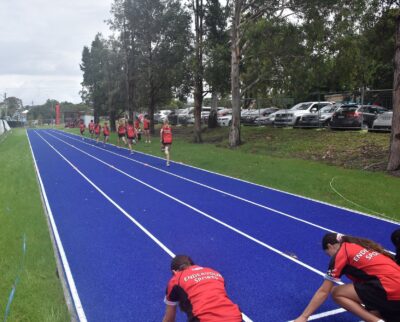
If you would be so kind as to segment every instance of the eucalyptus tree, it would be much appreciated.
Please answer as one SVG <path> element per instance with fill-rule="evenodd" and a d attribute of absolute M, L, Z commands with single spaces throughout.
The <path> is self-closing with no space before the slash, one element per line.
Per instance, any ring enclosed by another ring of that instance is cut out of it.
<path fill-rule="evenodd" d="M 83 94 L 82 99 L 86 100 L 87 103 L 93 106 L 94 112 L 94 117 L 97 121 L 100 115 L 106 113 L 107 91 L 105 86 L 106 72 L 105 68 L 106 64 L 106 43 L 101 34 L 97 34 L 91 45 L 90 49 L 85 46 L 82 53 L 82 62 L 79 66 L 83 73 L 83 81 L 81 84 L 83 88 L 82 94 Z"/>
<path fill-rule="evenodd" d="M 211 95 L 211 110 L 208 121 L 208 126 L 211 128 L 217 126 L 217 112 L 218 96 L 223 97 L 229 90 L 230 79 L 229 70 L 230 66 L 229 35 L 227 28 L 227 21 L 229 14 L 229 7 L 227 4 L 224 8 L 218 0 L 207 0 L 205 7 L 205 35 L 206 37 L 204 45 L 205 60 L 204 69 L 204 77 L 210 89 Z"/>
<path fill-rule="evenodd" d="M 113 16 L 108 22 L 111 28 L 116 34 L 120 47 L 120 52 L 122 56 L 123 66 L 122 65 L 124 89 L 124 102 L 125 108 L 128 112 L 129 117 L 133 117 L 134 113 L 137 109 L 136 103 L 137 99 L 137 64 L 136 60 L 137 56 L 136 35 L 137 22 L 134 1 L 130 0 L 114 0 L 111 7 L 111 12 Z"/>
<path fill-rule="evenodd" d="M 175 0 L 166 1 L 154 0 L 136 0 L 132 3 L 135 14 L 135 18 L 137 27 L 134 32 L 136 36 L 136 45 L 138 53 L 137 57 L 138 85 L 138 102 L 143 106 L 147 106 L 148 114 L 152 122 L 155 109 L 178 95 L 183 83 L 185 83 L 186 73 L 188 66 L 188 59 L 191 50 L 190 41 L 191 34 L 190 29 L 190 14 L 182 6 L 180 2 Z M 154 128 L 151 122 L 152 132 Z"/>
<path fill-rule="evenodd" d="M 194 27 L 195 31 L 194 40 L 193 74 L 194 98 L 194 142 L 198 143 L 202 142 L 201 133 L 201 111 L 203 99 L 204 91 L 203 93 L 204 70 L 203 54 L 204 48 L 204 14 L 205 10 L 204 5 L 204 0 L 191 0 L 191 6 L 193 11 L 194 17 Z"/>
<path fill-rule="evenodd" d="M 400 170 L 400 11 L 398 10 L 396 18 L 395 46 L 394 65 L 395 66 L 394 70 L 393 93 L 393 112 L 392 127 L 390 147 L 390 153 L 387 168 L 388 171 L 396 171 Z"/>

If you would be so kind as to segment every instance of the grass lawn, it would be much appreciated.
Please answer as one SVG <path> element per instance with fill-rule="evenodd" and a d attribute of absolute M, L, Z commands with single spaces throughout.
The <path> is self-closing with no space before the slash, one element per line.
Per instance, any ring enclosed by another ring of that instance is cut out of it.
<path fill-rule="evenodd" d="M 1 179 L 0 194 L 0 319 L 3 320 L 10 292 L 21 267 L 20 280 L 17 285 L 14 299 L 11 305 L 8 321 L 71 321 L 65 302 L 60 282 L 57 276 L 54 254 L 42 205 L 30 150 L 25 130 L 19 129 L 13 129 L 13 133 L 0 143 L 0 175 Z M 23 264 L 23 240 L 26 235 L 26 255 Z"/>

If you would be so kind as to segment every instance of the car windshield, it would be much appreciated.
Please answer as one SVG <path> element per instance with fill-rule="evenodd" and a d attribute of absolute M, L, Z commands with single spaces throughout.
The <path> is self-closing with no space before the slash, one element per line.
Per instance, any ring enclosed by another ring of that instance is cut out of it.
<path fill-rule="evenodd" d="M 306 110 L 310 107 L 312 103 L 301 103 L 299 104 L 298 104 L 292 107 L 291 110 Z"/>
<path fill-rule="evenodd" d="M 322 113 L 333 113 L 335 111 L 336 107 L 334 106 L 329 105 L 324 107 L 319 111 Z"/>
<path fill-rule="evenodd" d="M 344 106 L 339 109 L 343 112 L 353 112 L 357 110 L 358 108 L 358 106 Z"/>

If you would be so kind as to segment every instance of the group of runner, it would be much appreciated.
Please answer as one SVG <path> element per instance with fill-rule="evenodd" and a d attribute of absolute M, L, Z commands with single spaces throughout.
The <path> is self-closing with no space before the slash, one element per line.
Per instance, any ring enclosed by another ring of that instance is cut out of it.
<path fill-rule="evenodd" d="M 322 247 L 326 254 L 331 257 L 329 267 L 322 286 L 318 289 L 303 312 L 294 322 L 305 322 L 325 301 L 330 295 L 338 305 L 367 322 L 400 322 L 400 229 L 396 229 L 391 236 L 392 241 L 396 248 L 397 254 L 394 256 L 372 240 L 343 235 L 336 233 L 327 233 L 322 240 Z M 196 265 L 188 255 L 177 255 L 171 262 L 172 276 L 168 283 L 164 300 L 166 307 L 163 322 L 174 322 L 176 318 L 177 306 L 188 315 L 188 321 L 228 322 L 243 322 L 240 307 L 229 299 L 225 289 L 225 282 L 221 274 L 213 269 Z M 353 283 L 341 285 L 335 285 L 342 275 L 346 275 Z M 269 321 L 267 316 L 265 321 Z"/>
<path fill-rule="evenodd" d="M 118 135 L 117 144 L 120 148 L 122 141 L 126 147 L 127 144 L 132 155 L 133 151 L 133 145 L 137 143 L 141 139 L 142 133 L 141 123 L 138 117 L 135 121 L 131 120 L 126 121 L 122 119 L 118 122 L 117 133 Z M 160 141 L 162 145 L 162 150 L 166 156 L 166 165 L 170 167 L 170 153 L 172 141 L 172 130 L 167 119 L 165 119 L 160 131 Z M 89 133 L 92 139 L 95 139 L 98 144 L 100 140 L 101 132 L 103 133 L 103 142 L 104 146 L 108 142 L 110 134 L 110 129 L 108 123 L 104 122 L 103 126 L 98 122 L 91 120 L 88 126 Z M 143 132 L 145 140 L 145 143 L 151 143 L 150 126 L 150 121 L 146 114 L 143 119 Z M 82 119 L 79 125 L 82 138 L 83 140 L 86 127 Z"/>

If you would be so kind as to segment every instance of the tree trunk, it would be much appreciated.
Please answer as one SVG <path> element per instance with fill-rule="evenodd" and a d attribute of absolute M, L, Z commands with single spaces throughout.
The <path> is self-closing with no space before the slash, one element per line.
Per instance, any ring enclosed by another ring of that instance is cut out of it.
<path fill-rule="evenodd" d="M 229 133 L 229 144 L 231 148 L 236 147 L 241 144 L 240 125 L 240 73 L 239 69 L 240 59 L 240 43 L 239 28 L 241 8 L 242 4 L 241 0 L 234 0 L 233 3 L 234 8 L 233 13 L 234 13 L 233 18 L 231 30 L 231 78 L 232 112 L 232 122 Z"/>
<path fill-rule="evenodd" d="M 194 141 L 196 143 L 202 143 L 201 130 L 201 112 L 203 97 L 203 42 L 202 44 L 203 36 L 203 0 L 195 0 L 195 6 L 193 3 L 193 7 L 195 18 L 195 34 L 196 38 L 195 47 L 196 55 L 195 59 L 194 92 Z"/>
<path fill-rule="evenodd" d="M 196 82 L 194 94 L 194 142 L 196 143 L 200 143 L 202 142 L 201 131 L 201 112 L 203 96 L 202 93 L 202 83 L 198 85 L 198 82 Z"/>
<path fill-rule="evenodd" d="M 217 118 L 217 114 L 218 108 L 217 110 L 218 104 L 218 93 L 213 89 L 212 88 L 211 104 L 211 108 L 210 113 L 208 119 L 208 128 L 216 128 L 218 125 Z"/>
<path fill-rule="evenodd" d="M 110 112 L 110 116 L 109 114 L 110 120 L 110 128 L 112 132 L 115 132 L 116 130 L 116 112 L 114 108 L 112 108 Z"/>
<path fill-rule="evenodd" d="M 392 125 L 391 138 L 389 159 L 387 169 L 389 171 L 393 171 L 400 170 L 400 14 L 398 14 L 396 18 L 396 24 L 395 47 L 395 55 L 394 60 L 395 66 L 394 71 L 393 94 L 393 114 Z"/>

